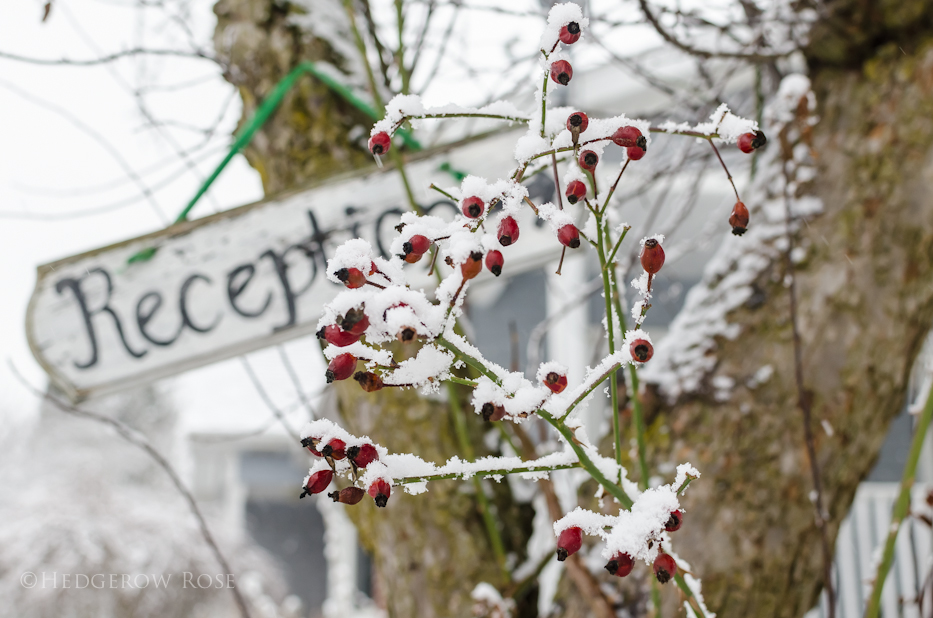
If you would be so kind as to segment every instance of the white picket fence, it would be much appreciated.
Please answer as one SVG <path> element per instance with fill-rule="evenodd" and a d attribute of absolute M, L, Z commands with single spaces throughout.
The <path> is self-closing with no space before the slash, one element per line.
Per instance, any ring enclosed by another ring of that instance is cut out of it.
<path fill-rule="evenodd" d="M 837 598 L 837 618 L 861 618 L 864 614 L 878 557 L 889 530 L 892 508 L 899 489 L 898 483 L 864 482 L 858 489 L 849 514 L 842 524 L 837 538 L 834 573 Z M 903 525 L 897 538 L 894 561 L 883 590 L 882 603 L 882 618 L 930 618 L 933 614 L 933 592 L 928 586 L 922 610 L 918 603 L 918 593 L 929 574 L 933 558 L 933 533 L 925 523 L 911 518 Z M 808 612 L 805 618 L 825 618 L 828 614 L 824 594 L 818 607 Z M 917 486 L 915 500 L 925 495 L 925 488 Z"/>

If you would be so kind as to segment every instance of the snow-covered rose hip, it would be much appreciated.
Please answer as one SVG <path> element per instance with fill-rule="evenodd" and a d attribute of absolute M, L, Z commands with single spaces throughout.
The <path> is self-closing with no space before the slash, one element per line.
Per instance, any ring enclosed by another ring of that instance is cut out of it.
<path fill-rule="evenodd" d="M 732 232 L 734 235 L 741 236 L 747 231 L 749 220 L 749 213 L 747 208 L 743 202 L 737 201 L 730 216 L 729 221 L 730 226 L 732 226 Z"/>
<path fill-rule="evenodd" d="M 572 180 L 567 186 L 565 193 L 567 200 L 570 204 L 574 204 L 586 197 L 586 185 L 579 180 Z"/>
<path fill-rule="evenodd" d="M 357 359 L 353 354 L 345 353 L 334 357 L 330 362 L 325 373 L 326 380 L 328 384 L 337 381 L 344 380 L 353 375 L 357 363 Z"/>
<path fill-rule="evenodd" d="M 320 442 L 320 438 L 310 437 L 306 437 L 301 440 L 301 445 L 306 448 L 314 455 L 318 457 L 323 455 L 317 450 L 315 445 Z"/>
<path fill-rule="evenodd" d="M 613 134 L 611 138 L 616 145 L 627 148 L 632 147 L 638 147 L 645 151 L 647 150 L 647 141 L 639 129 L 633 126 L 628 125 L 619 128 Z"/>
<path fill-rule="evenodd" d="M 659 553 L 653 564 L 653 570 L 658 581 L 663 584 L 666 583 L 675 576 L 677 569 L 674 559 L 668 553 Z"/>
<path fill-rule="evenodd" d="M 318 494 L 324 491 L 331 482 L 333 478 L 333 472 L 329 469 L 325 469 L 311 474 L 306 484 L 303 492 L 298 498 L 302 498 L 306 495 Z"/>
<path fill-rule="evenodd" d="M 582 546 L 582 529 L 578 527 L 568 527 L 560 533 L 557 544 L 557 557 L 558 561 L 564 561 L 570 556 L 576 553 Z"/>
<path fill-rule="evenodd" d="M 579 230 L 572 224 L 567 224 L 558 229 L 558 239 L 561 244 L 570 248 L 578 248 L 580 244 Z"/>
<path fill-rule="evenodd" d="M 683 511 L 679 510 L 671 512 L 668 520 L 665 525 L 665 530 L 668 532 L 673 532 L 678 530 L 681 528 L 683 521 Z"/>
<path fill-rule="evenodd" d="M 357 372 L 354 376 L 354 378 L 360 385 L 363 390 L 367 392 L 374 392 L 383 388 L 384 384 L 380 376 L 372 372 Z"/>
<path fill-rule="evenodd" d="M 328 496 L 335 502 L 352 505 L 359 503 L 366 494 L 366 492 L 360 488 L 351 486 L 343 489 L 338 492 L 329 493 Z"/>
<path fill-rule="evenodd" d="M 737 141 L 737 145 L 742 152 L 748 154 L 762 147 L 767 143 L 767 139 L 763 132 L 759 131 L 751 132 L 740 135 Z"/>
<path fill-rule="evenodd" d="M 553 392 L 559 394 L 566 388 L 568 383 L 566 375 L 554 371 L 550 371 L 545 377 L 544 384 Z"/>
<path fill-rule="evenodd" d="M 593 172 L 598 164 L 599 160 L 599 156 L 592 150 L 584 150 L 579 157 L 579 163 L 580 167 L 588 171 Z"/>
<path fill-rule="evenodd" d="M 379 458 L 377 450 L 372 444 L 364 443 L 364 444 L 350 447 L 346 450 L 347 456 L 354 465 L 359 468 L 365 468 L 371 463 Z"/>
<path fill-rule="evenodd" d="M 581 30 L 580 25 L 576 22 L 569 22 L 561 27 L 559 34 L 559 40 L 566 45 L 570 45 L 576 42 L 581 37 Z"/>
<path fill-rule="evenodd" d="M 619 577 L 624 577 L 628 575 L 632 572 L 634 565 L 634 559 L 627 553 L 618 552 L 611 558 L 604 568 L 612 575 Z"/>
<path fill-rule="evenodd" d="M 651 275 L 656 274 L 663 266 L 665 259 L 664 251 L 659 242 L 653 238 L 648 238 L 644 243 L 640 256 L 641 265 L 645 271 Z"/>
<path fill-rule="evenodd" d="M 403 343 L 407 343 L 413 341 L 417 336 L 417 332 L 414 328 L 410 327 L 403 327 L 397 334 L 397 339 Z"/>
<path fill-rule="evenodd" d="M 369 495 L 374 498 L 375 503 L 379 507 L 385 507 L 390 496 L 391 492 L 391 485 L 383 479 L 378 479 L 372 483 L 368 489 Z"/>
<path fill-rule="evenodd" d="M 639 362 L 644 363 L 650 360 L 653 355 L 653 347 L 651 343 L 644 339 L 637 339 L 630 344 L 630 353 L 633 359 Z"/>
<path fill-rule="evenodd" d="M 378 132 L 369 139 L 368 146 L 369 150 L 375 155 L 381 155 L 386 153 L 390 150 L 391 144 L 391 137 L 385 132 Z"/>
<path fill-rule="evenodd" d="M 364 334 L 370 323 L 364 309 L 360 308 L 352 308 L 339 320 L 340 327 L 347 332 L 354 335 L 360 335 Z"/>
<path fill-rule="evenodd" d="M 517 221 L 512 216 L 506 216 L 500 220 L 497 231 L 497 235 L 499 242 L 502 246 L 509 246 L 518 240 L 520 231 Z"/>
<path fill-rule="evenodd" d="M 571 81 L 573 73 L 572 66 L 565 60 L 558 60 L 550 65 L 550 78 L 557 83 L 566 86 Z"/>
<path fill-rule="evenodd" d="M 358 268 L 341 268 L 335 272 L 336 278 L 342 282 L 348 288 L 353 289 L 361 287 L 366 284 L 366 277 Z"/>
<path fill-rule="evenodd" d="M 463 200 L 461 207 L 463 214 L 468 217 L 475 219 L 481 217 L 485 209 L 485 203 L 480 197 L 472 196 Z"/>
<path fill-rule="evenodd" d="M 346 331 L 336 324 L 332 324 L 321 329 L 316 333 L 317 337 L 325 340 L 329 343 L 338 347 L 344 347 L 356 342 L 360 339 L 360 335 L 351 333 Z"/>
<path fill-rule="evenodd" d="M 486 254 L 485 263 L 488 270 L 494 275 L 498 277 L 501 274 L 504 263 L 504 259 L 502 253 L 497 250 L 491 250 Z"/>

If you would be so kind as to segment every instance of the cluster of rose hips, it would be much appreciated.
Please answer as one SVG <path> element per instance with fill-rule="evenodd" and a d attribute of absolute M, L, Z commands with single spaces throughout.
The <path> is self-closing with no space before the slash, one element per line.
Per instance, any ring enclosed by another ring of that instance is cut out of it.
<path fill-rule="evenodd" d="M 308 436 L 300 442 L 312 455 L 325 458 L 331 469 L 320 470 L 311 474 L 299 498 L 323 492 L 333 480 L 335 472 L 335 461 L 347 459 L 352 466 L 354 478 L 358 478 L 358 470 L 364 469 L 371 463 L 379 458 L 377 450 L 372 444 L 366 443 L 348 448 L 343 440 L 336 438 L 330 440 L 321 447 L 321 440 Z M 391 492 L 391 486 L 383 479 L 377 479 L 369 485 L 368 492 L 360 488 L 352 486 L 327 494 L 333 501 L 351 505 L 358 504 L 366 492 L 371 496 L 378 507 L 385 507 Z"/>
<path fill-rule="evenodd" d="M 573 526 L 564 529 L 559 536 L 557 544 L 557 561 L 563 561 L 580 550 L 582 546 L 583 531 L 580 527 Z M 658 581 L 663 584 L 673 578 L 677 570 L 676 563 L 672 557 L 660 550 L 653 563 L 654 574 Z M 607 563 L 604 568 L 612 575 L 619 577 L 625 577 L 631 573 L 635 563 L 634 559 L 629 553 L 617 552 Z M 665 525 L 666 532 L 674 532 L 680 529 L 683 523 L 683 510 L 672 511 Z M 653 545 L 654 541 L 649 539 L 648 544 L 649 550 Z"/>

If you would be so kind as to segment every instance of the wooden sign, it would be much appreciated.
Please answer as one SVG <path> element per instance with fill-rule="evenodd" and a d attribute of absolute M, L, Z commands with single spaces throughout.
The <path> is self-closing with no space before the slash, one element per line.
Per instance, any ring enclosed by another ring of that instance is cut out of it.
<path fill-rule="evenodd" d="M 131 387 L 314 332 L 323 306 L 341 289 L 324 277 L 326 261 L 336 246 L 350 238 L 363 237 L 385 256 L 407 201 L 399 174 L 394 170 L 373 168 L 322 182 L 303 189 L 41 266 L 27 313 L 26 328 L 30 348 L 55 385 L 76 401 L 95 395 Z M 458 207 L 426 187 L 432 182 L 444 187 L 458 184 L 441 165 L 491 179 L 506 177 L 514 165 L 512 153 L 518 133 L 504 132 L 492 137 L 418 155 L 405 167 L 417 197 L 430 214 L 451 218 Z M 519 243 L 504 250 L 510 275 L 539 265 L 543 259 L 560 251 L 549 229 L 535 224 L 528 213 Z M 431 288 L 425 261 L 407 268 L 420 274 L 411 278 L 414 287 Z M 149 261 L 128 263 L 128 258 L 153 247 L 158 250 Z M 543 197 L 550 200 L 554 184 L 542 182 Z"/>

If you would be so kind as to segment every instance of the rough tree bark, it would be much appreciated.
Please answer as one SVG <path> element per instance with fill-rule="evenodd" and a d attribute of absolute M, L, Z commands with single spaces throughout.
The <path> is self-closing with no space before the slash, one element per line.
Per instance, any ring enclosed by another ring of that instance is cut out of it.
<path fill-rule="evenodd" d="M 805 51 L 818 104 L 818 122 L 804 137 L 816 160 L 817 178 L 797 184 L 796 194 L 820 197 L 824 209 L 796 231 L 794 243 L 806 252 L 795 267 L 805 386 L 811 392 L 818 461 L 823 473 L 831 542 L 861 480 L 872 467 L 889 423 L 904 403 L 908 371 L 933 320 L 933 138 L 933 7 L 922 0 L 888 3 L 829 1 Z M 812 486 L 795 381 L 786 264 L 780 251 L 757 252 L 755 259 L 765 259 L 746 303 L 728 313 L 726 320 L 741 327 L 738 339 L 718 338 L 710 355 L 716 360 L 698 392 L 683 395 L 672 405 L 649 385 L 652 463 L 690 460 L 704 473 L 687 494 L 688 522 L 678 534 L 676 549 L 703 579 L 707 605 L 722 618 L 800 616 L 815 603 L 821 583 L 822 561 L 810 493 Z M 496 567 L 466 484 L 437 484 L 429 495 L 413 499 L 398 493 L 385 513 L 364 513 L 358 518 L 364 543 L 373 550 L 384 589 L 406 593 L 388 598 L 394 616 L 468 615 L 468 592 L 478 580 L 497 582 Z M 306 83 L 246 153 L 270 194 L 315 175 L 362 162 L 367 156 L 346 136 L 356 124 L 370 124 L 317 85 Z M 267 0 L 221 0 L 218 4 L 217 48 L 229 61 L 228 78 L 241 89 L 247 115 L 287 69 L 303 58 L 329 57 L 333 50 L 300 34 L 288 23 L 289 6 Z M 346 388 L 341 395 L 351 431 L 367 432 L 390 448 L 400 446 L 439 460 L 457 453 L 445 406 L 404 393 L 383 391 L 375 398 Z M 730 377 L 735 384 L 728 402 L 716 399 L 713 377 Z M 752 386 L 752 374 L 767 364 L 776 370 L 768 381 Z M 506 533 L 516 549 L 524 533 Z M 825 419 L 835 431 L 831 437 L 819 427 Z M 671 611 L 677 594 L 669 590 L 665 597 Z M 498 507 L 512 510 L 505 495 Z M 770 149 L 783 147 L 774 135 Z M 514 518 L 525 526 L 527 514 Z"/>
<path fill-rule="evenodd" d="M 904 406 L 909 369 L 933 323 L 933 135 L 933 32 L 929 3 L 834 2 L 828 19 L 817 25 L 806 53 L 819 109 L 810 139 L 818 173 L 813 181 L 800 183 L 797 194 L 817 196 L 824 210 L 801 225 L 793 243 L 807 252 L 795 268 L 805 387 L 811 394 L 818 463 L 822 471 L 831 544 L 860 483 L 873 466 L 891 420 Z M 780 251 L 769 254 L 753 247 L 746 259 L 770 258 L 752 285 L 753 293 L 745 304 L 727 315 L 728 322 L 742 327 L 737 339 L 717 339 L 716 364 L 698 393 L 682 396 L 674 405 L 658 400 L 653 422 L 668 424 L 671 434 L 653 444 L 655 461 L 692 460 L 704 476 L 687 494 L 688 523 L 678 535 L 678 551 L 703 579 L 706 601 L 719 617 L 799 617 L 815 604 L 822 581 L 822 558 L 810 495 L 812 484 L 795 379 L 786 264 Z M 728 402 L 716 401 L 712 380 L 715 376 L 732 378 L 736 385 Z M 750 386 L 754 372 L 769 364 L 775 373 L 764 385 Z M 825 419 L 835 431 L 830 436 L 819 425 Z M 714 289 L 727 278 L 722 276 L 709 286 Z M 783 147 L 777 138 L 768 147 Z"/>

